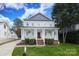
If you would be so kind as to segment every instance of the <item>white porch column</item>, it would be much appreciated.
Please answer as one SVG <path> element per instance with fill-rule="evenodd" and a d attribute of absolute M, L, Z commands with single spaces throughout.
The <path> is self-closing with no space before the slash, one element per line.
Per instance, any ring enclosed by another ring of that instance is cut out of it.
<path fill-rule="evenodd" d="M 37 29 L 34 29 L 34 36 L 36 40 L 36 46 L 37 44 Z"/>
<path fill-rule="evenodd" d="M 53 44 L 55 44 L 55 45 L 59 44 L 58 35 L 58 29 L 55 29 L 54 35 L 54 39 Z"/>
<path fill-rule="evenodd" d="M 24 34 L 24 29 L 21 29 L 21 40 L 25 40 L 24 36 L 25 32 Z"/>
<path fill-rule="evenodd" d="M 34 36 L 37 41 L 37 29 L 34 29 Z"/>
<path fill-rule="evenodd" d="M 45 29 L 42 29 L 42 36 L 44 44 L 45 46 Z"/>
<path fill-rule="evenodd" d="M 54 38 L 54 40 L 58 40 L 58 31 L 59 30 L 55 29 Z"/>

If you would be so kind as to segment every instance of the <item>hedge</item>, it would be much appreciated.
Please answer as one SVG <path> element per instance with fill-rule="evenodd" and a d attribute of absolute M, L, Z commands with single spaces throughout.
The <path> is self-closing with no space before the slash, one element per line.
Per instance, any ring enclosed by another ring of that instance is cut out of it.
<path fill-rule="evenodd" d="M 48 45 L 52 45 L 53 43 L 53 39 L 45 39 L 45 44 Z"/>
<path fill-rule="evenodd" d="M 66 39 L 66 43 L 70 43 L 79 44 L 79 31 L 75 31 L 71 32 L 68 32 L 67 35 Z M 64 41 L 62 39 L 62 34 L 60 34 L 59 37 L 60 42 Z"/>
<path fill-rule="evenodd" d="M 29 45 L 35 45 L 36 44 L 36 40 L 34 39 L 25 39 L 25 43 Z"/>

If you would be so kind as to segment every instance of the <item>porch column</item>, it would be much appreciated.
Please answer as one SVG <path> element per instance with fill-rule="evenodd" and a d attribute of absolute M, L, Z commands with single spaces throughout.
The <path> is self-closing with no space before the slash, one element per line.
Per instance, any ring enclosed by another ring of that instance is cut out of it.
<path fill-rule="evenodd" d="M 58 40 L 58 30 L 56 28 L 54 35 L 54 40 Z"/>
<path fill-rule="evenodd" d="M 58 29 L 55 29 L 54 34 L 54 42 L 52 43 L 57 44 L 59 43 L 58 36 Z"/>
<path fill-rule="evenodd" d="M 37 44 L 37 29 L 34 29 L 34 36 L 36 40 L 36 46 Z"/>
<path fill-rule="evenodd" d="M 25 40 L 24 36 L 25 32 L 24 34 L 24 29 L 21 29 L 21 40 Z"/>
<path fill-rule="evenodd" d="M 45 29 L 42 29 L 42 36 L 44 44 L 45 46 Z"/>

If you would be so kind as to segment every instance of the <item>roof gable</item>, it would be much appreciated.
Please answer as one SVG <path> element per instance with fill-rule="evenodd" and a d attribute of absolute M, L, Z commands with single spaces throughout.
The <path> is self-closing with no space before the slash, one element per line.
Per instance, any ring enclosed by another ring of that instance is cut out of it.
<path fill-rule="evenodd" d="M 52 20 L 40 13 L 37 14 L 28 19 L 28 21 L 50 21 Z M 27 21 L 27 19 L 24 20 Z"/>

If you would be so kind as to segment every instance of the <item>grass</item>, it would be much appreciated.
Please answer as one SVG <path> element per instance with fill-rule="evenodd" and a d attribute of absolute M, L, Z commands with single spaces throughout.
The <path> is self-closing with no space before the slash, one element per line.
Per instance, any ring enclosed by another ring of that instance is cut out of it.
<path fill-rule="evenodd" d="M 30 56 L 79 56 L 79 45 L 69 44 L 61 44 L 58 46 L 54 46 L 50 45 L 52 46 L 48 46 L 36 47 L 27 47 L 27 54 Z M 14 50 L 12 55 L 15 56 L 22 56 L 23 52 L 23 47 L 16 47 Z"/>

